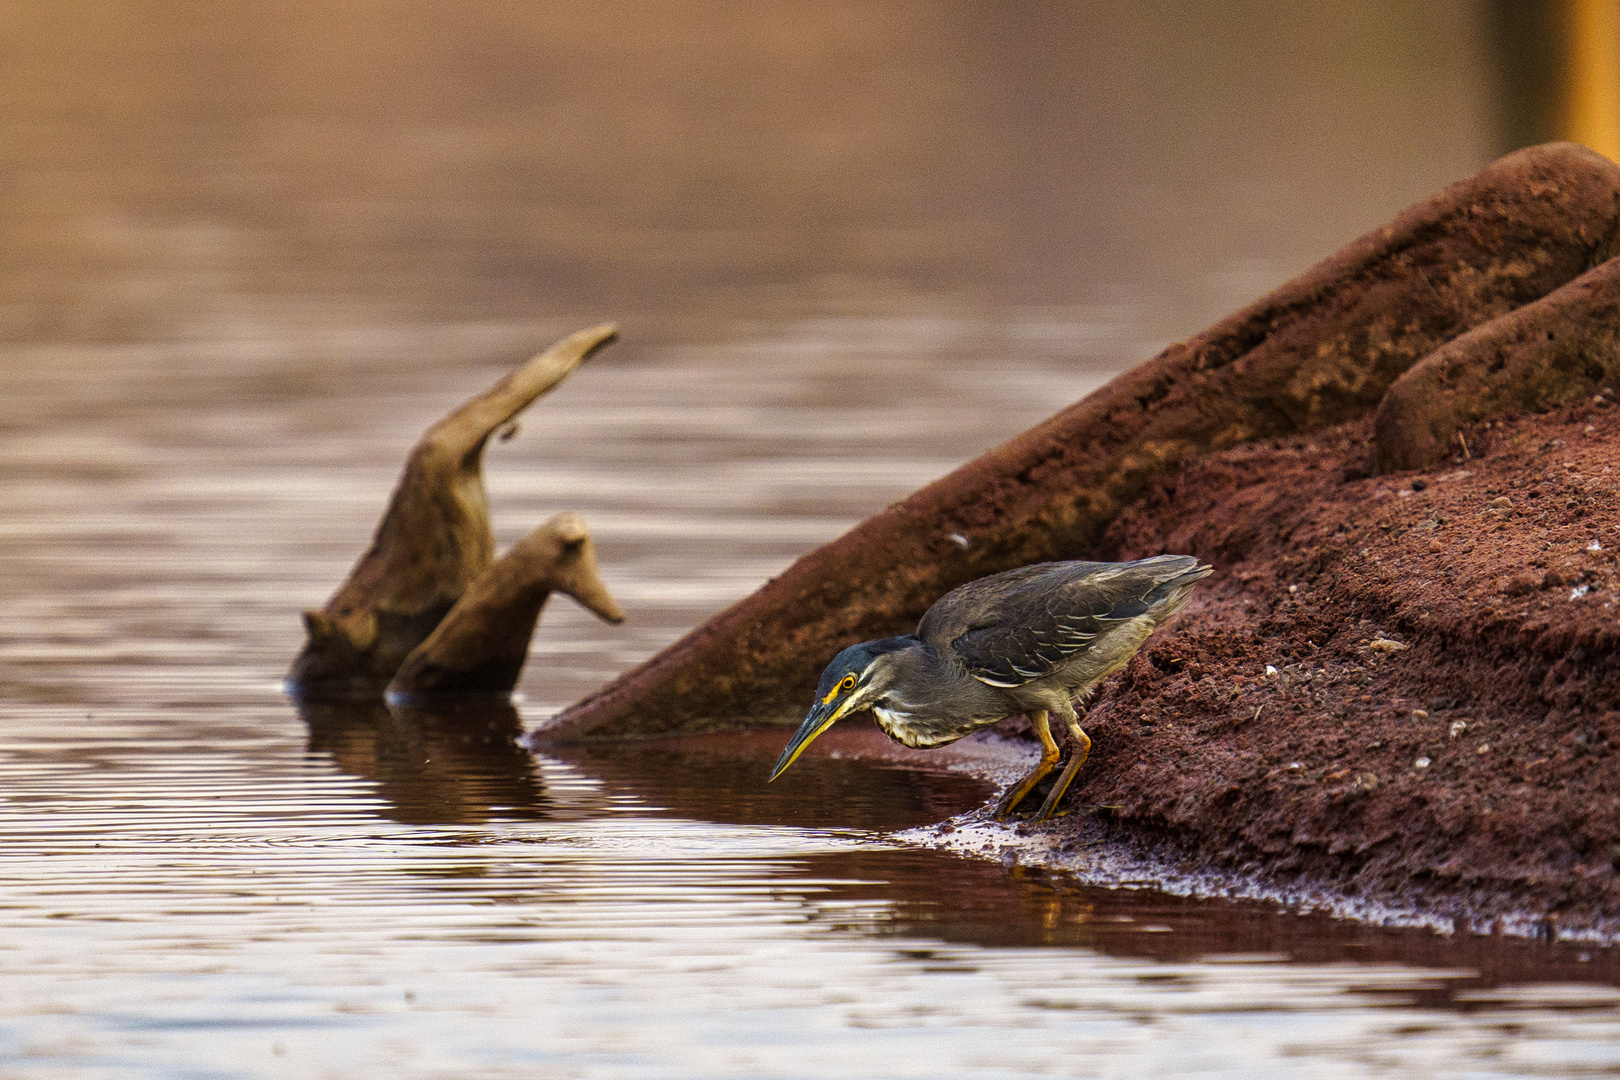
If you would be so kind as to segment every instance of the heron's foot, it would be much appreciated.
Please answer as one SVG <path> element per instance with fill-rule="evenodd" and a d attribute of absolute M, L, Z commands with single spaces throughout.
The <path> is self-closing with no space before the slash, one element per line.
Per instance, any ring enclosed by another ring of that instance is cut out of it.
<path fill-rule="evenodd" d="M 993 815 L 995 820 L 1004 821 L 1019 804 L 1057 764 L 1059 757 L 1055 754 L 1048 757 L 1044 755 L 1039 763 L 1021 781 L 1006 792 L 998 803 Z"/>
<path fill-rule="evenodd" d="M 1091 741 L 1076 721 L 1070 725 L 1070 733 L 1075 745 L 1069 762 L 1032 820 L 1036 822 L 1044 821 L 1051 817 L 1075 777 L 1088 758 L 1091 748 Z"/>
<path fill-rule="evenodd" d="M 995 820 L 1002 821 L 1056 765 L 1060 758 L 1060 751 L 1050 732 L 1048 711 L 1041 710 L 1029 713 L 1029 718 L 1042 744 L 1042 754 L 1040 760 L 1025 778 L 1007 792 L 998 803 L 993 815 Z"/>

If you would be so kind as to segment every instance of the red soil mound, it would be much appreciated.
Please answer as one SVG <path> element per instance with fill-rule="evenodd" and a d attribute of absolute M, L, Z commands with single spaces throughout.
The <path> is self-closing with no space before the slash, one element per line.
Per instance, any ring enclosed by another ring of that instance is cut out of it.
<path fill-rule="evenodd" d="M 1471 456 L 1426 471 L 1371 478 L 1371 422 L 1363 420 L 1305 440 L 1252 444 L 1192 461 L 1112 523 L 1094 557 L 1125 559 L 1169 551 L 1196 554 L 1219 568 L 1176 624 L 1156 636 L 1103 693 L 1086 721 L 1096 747 L 1071 799 L 1114 806 L 1109 828 L 1197 853 L 1195 861 L 1281 882 L 1319 882 L 1345 894 L 1423 908 L 1473 925 L 1525 911 L 1551 914 L 1566 927 L 1602 929 L 1620 916 L 1620 559 L 1620 406 L 1604 399 L 1541 415 L 1511 418 L 1464 430 Z M 1041 828 L 1094 835 L 1099 820 L 1076 816 Z"/>

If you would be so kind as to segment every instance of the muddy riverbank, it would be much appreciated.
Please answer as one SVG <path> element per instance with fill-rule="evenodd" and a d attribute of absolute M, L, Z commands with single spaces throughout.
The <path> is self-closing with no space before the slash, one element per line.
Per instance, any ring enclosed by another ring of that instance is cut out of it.
<path fill-rule="evenodd" d="M 1620 630 L 1616 630 L 1616 327 L 1620 327 L 1620 167 L 1578 146 L 1556 144 L 1520 151 L 1424 200 L 1260 300 L 806 555 L 754 593 L 555 717 L 545 741 L 672 734 L 796 722 L 820 666 L 851 641 L 909 631 L 929 603 L 960 582 L 1044 559 L 1133 559 L 1166 552 L 1192 554 L 1219 569 L 1173 631 L 1161 633 L 1103 691 L 1086 724 L 1097 744 L 1076 796 L 1104 809 L 1051 827 L 1057 848 L 1121 841 L 1147 852 L 1147 863 L 1379 906 L 1437 925 L 1612 936 L 1620 925 L 1620 791 L 1609 757 L 1620 744 Z"/>
<path fill-rule="evenodd" d="M 1069 800 L 1084 808 L 1042 825 L 1019 825 L 1013 835 L 970 814 L 914 836 L 918 841 L 1064 867 L 1093 882 L 1148 882 L 1178 891 L 1267 897 L 1369 918 L 1461 930 L 1612 939 L 1620 928 L 1620 663 L 1616 614 L 1620 408 L 1604 399 L 1466 431 L 1470 454 L 1425 471 L 1370 477 L 1371 424 L 1349 424 L 1311 439 L 1250 445 L 1190 463 L 1113 523 L 1098 556 L 1125 560 L 1166 550 L 1191 552 L 1220 568 L 1175 624 L 1154 638 L 1101 694 L 1087 717 L 1094 751 Z M 962 767 L 993 775 L 996 757 L 1016 759 L 1028 726 L 1016 719 L 962 759 Z"/>

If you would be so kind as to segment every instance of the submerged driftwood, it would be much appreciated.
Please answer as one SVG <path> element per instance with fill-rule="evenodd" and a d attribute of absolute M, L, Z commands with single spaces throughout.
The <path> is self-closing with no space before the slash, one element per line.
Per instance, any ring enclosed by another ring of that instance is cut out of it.
<path fill-rule="evenodd" d="M 841 538 L 807 555 L 766 586 L 558 717 L 547 737 L 603 738 L 795 721 L 824 661 L 846 643 L 909 630 L 933 599 L 966 580 L 1042 560 L 1084 557 L 1118 513 L 1188 461 L 1250 441 L 1312 432 L 1369 414 L 1402 375 L 1449 340 L 1533 303 L 1620 252 L 1620 167 L 1583 147 L 1556 144 L 1520 151 L 1411 208 L 1296 279 L 1190 341 L 1176 345 L 1046 422 L 883 511 Z M 1555 304 L 1524 316 L 1532 322 L 1566 317 Z"/>
<path fill-rule="evenodd" d="M 625 616 L 600 579 L 594 547 L 582 519 L 575 513 L 562 513 L 543 524 L 477 577 L 428 638 L 410 653 L 387 688 L 389 700 L 412 701 L 475 696 L 506 696 L 515 687 L 542 609 L 552 591 L 564 592 L 607 622 L 620 623 Z"/>
<path fill-rule="evenodd" d="M 483 451 L 490 437 L 617 335 L 616 327 L 604 324 L 567 337 L 432 425 L 414 448 L 372 542 L 341 587 L 321 610 L 303 613 L 308 640 L 290 670 L 289 685 L 298 695 L 313 697 L 379 696 L 408 656 L 423 643 L 494 559 L 494 544 L 482 474 Z M 462 617 L 463 625 L 477 616 L 469 612 Z"/>

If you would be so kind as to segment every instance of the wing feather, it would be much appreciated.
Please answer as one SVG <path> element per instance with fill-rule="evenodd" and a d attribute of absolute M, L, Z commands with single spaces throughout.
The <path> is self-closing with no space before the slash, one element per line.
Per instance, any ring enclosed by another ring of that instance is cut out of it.
<path fill-rule="evenodd" d="M 973 676 L 988 685 L 1009 689 L 1046 676 L 1085 651 L 1113 626 L 1145 614 L 1170 595 L 1163 586 L 1195 581 L 1209 572 L 1190 556 L 1162 556 L 1130 563 L 1063 562 L 1038 564 L 971 582 L 947 594 L 923 616 L 917 635 L 943 653 L 950 650 Z"/>

